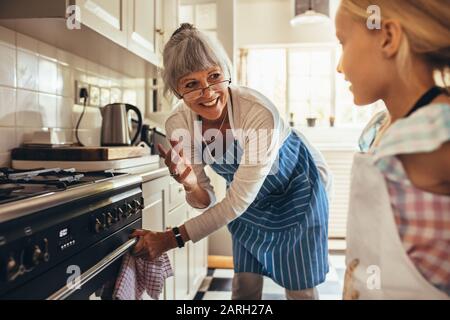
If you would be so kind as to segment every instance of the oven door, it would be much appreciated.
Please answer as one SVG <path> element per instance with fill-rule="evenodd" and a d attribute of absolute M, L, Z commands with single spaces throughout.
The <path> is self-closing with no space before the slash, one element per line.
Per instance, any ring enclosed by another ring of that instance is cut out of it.
<path fill-rule="evenodd" d="M 128 238 L 133 230 L 142 228 L 142 218 L 139 219 L 90 247 L 79 253 L 45 273 L 10 293 L 7 298 L 14 299 L 38 299 L 59 300 L 63 299 L 74 300 L 111 300 L 113 297 L 114 286 L 119 273 L 123 256 L 133 247 L 137 240 Z"/>

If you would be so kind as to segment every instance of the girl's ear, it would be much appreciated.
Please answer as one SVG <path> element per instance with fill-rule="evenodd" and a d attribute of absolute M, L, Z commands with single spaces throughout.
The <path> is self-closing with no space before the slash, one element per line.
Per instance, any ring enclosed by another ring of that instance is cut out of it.
<path fill-rule="evenodd" d="M 392 20 L 387 20 L 383 22 L 381 30 L 381 48 L 383 55 L 387 58 L 391 58 L 395 56 L 398 52 L 402 41 L 402 37 L 404 37 L 404 33 L 402 28 L 399 22 Z"/>

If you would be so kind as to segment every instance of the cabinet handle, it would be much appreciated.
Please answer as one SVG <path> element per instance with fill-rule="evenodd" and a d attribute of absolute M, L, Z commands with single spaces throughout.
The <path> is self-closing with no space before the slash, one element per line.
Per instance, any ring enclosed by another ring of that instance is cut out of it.
<path fill-rule="evenodd" d="M 164 31 L 161 29 L 157 29 L 155 30 L 156 32 L 157 33 L 161 35 L 164 35 Z"/>

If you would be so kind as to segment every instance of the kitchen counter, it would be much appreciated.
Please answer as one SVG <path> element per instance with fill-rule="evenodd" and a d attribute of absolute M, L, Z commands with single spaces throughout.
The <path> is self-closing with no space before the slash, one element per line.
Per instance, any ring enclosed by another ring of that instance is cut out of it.
<path fill-rule="evenodd" d="M 126 170 L 121 170 L 121 171 L 135 175 L 137 175 L 141 177 L 144 183 L 161 177 L 169 175 L 169 171 L 167 167 L 161 159 L 158 163 L 155 163 L 147 165 L 130 168 L 124 169 Z"/>

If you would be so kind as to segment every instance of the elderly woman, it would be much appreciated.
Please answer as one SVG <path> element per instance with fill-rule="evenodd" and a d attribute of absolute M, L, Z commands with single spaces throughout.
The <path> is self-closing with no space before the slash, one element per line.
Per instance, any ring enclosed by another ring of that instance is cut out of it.
<path fill-rule="evenodd" d="M 286 289 L 287 299 L 317 299 L 316 286 L 325 281 L 328 270 L 327 236 L 328 218 L 328 200 L 324 185 L 329 181 L 323 158 L 318 161 L 322 163 L 319 170 L 311 151 L 320 159 L 320 154 L 308 147 L 300 134 L 292 131 L 281 118 L 275 106 L 263 95 L 251 89 L 231 85 L 230 65 L 223 48 L 191 25 L 183 24 L 172 36 L 164 50 L 164 68 L 163 77 L 167 89 L 182 101 L 166 121 L 166 132 L 172 145 L 172 150 L 159 149 L 174 179 L 185 187 L 187 201 L 192 207 L 205 210 L 202 214 L 185 222 L 182 226 L 165 232 L 135 231 L 133 236 L 141 238 L 135 248 L 135 254 L 153 259 L 170 249 L 181 247 L 189 240 L 196 242 L 227 224 L 233 240 L 234 275 L 231 299 L 261 299 L 263 282 L 263 276 L 267 276 Z M 207 164 L 228 182 L 226 197 L 217 204 L 210 180 L 204 171 Z"/>

